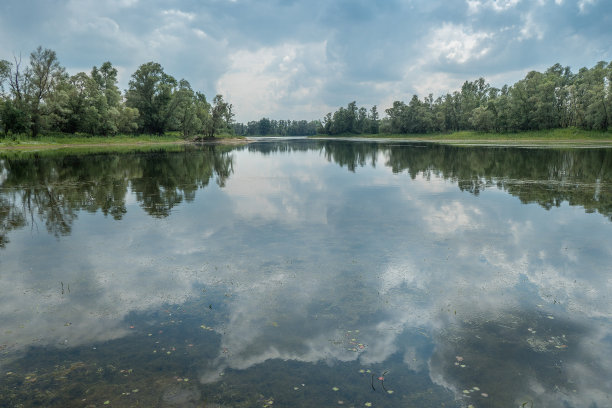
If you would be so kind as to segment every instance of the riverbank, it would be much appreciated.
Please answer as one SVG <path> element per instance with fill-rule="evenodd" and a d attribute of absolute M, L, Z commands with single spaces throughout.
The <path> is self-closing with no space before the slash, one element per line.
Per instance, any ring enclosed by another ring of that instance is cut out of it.
<path fill-rule="evenodd" d="M 223 135 L 215 138 L 195 141 L 183 138 L 173 134 L 159 135 L 121 135 L 109 137 L 93 137 L 58 134 L 52 135 L 44 135 L 34 139 L 29 137 L 19 136 L 15 138 L 0 139 L 0 151 L 5 150 L 40 150 L 73 148 L 106 147 L 135 147 L 158 146 L 178 145 L 198 143 L 213 144 L 234 145 L 244 144 L 248 142 L 247 138 L 228 135 Z"/>
<path fill-rule="evenodd" d="M 312 136 L 316 138 L 358 138 L 382 140 L 397 140 L 421 142 L 428 142 L 457 145 L 498 145 L 521 146 L 542 146 L 595 147 L 599 146 L 612 147 L 612 131 L 591 131 L 573 128 L 567 128 L 537 131 L 530 131 L 515 133 L 494 133 L 470 131 L 463 131 L 448 133 L 422 134 L 347 134 L 334 136 L 322 135 Z"/>

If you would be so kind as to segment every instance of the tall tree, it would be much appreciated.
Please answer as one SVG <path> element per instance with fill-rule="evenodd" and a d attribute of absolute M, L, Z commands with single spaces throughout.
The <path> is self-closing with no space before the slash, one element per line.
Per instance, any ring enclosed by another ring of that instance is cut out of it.
<path fill-rule="evenodd" d="M 204 124 L 204 130 L 207 137 L 213 138 L 224 128 L 230 126 L 233 118 L 232 105 L 225 102 L 222 95 L 217 94 L 213 100 L 213 104 L 211 108 L 211 113 Z"/>
<path fill-rule="evenodd" d="M 42 128 L 44 124 L 43 102 L 54 90 L 57 85 L 62 81 L 66 80 L 65 70 L 60 65 L 55 52 L 49 49 L 43 49 L 39 46 L 30 56 L 30 63 L 25 75 L 26 94 L 31 116 L 31 128 L 32 136 L 36 137 Z"/>
<path fill-rule="evenodd" d="M 158 134 L 162 134 L 168 129 L 180 99 L 173 98 L 174 91 L 176 91 L 177 81 L 171 76 L 165 73 L 161 65 L 154 62 L 149 62 L 140 66 L 132 76 L 126 96 L 126 106 L 138 109 L 140 117 L 139 122 L 141 131 L 148 133 Z"/>

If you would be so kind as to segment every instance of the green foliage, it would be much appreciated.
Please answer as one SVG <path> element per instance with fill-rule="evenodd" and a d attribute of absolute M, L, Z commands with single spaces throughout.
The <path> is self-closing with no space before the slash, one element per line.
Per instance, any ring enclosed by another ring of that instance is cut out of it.
<path fill-rule="evenodd" d="M 216 134 L 224 130 L 227 132 L 231 132 L 231 125 L 234 115 L 232 111 L 232 105 L 224 101 L 223 96 L 218 93 L 213 100 L 213 104 L 210 108 L 210 114 L 206 116 L 203 122 L 204 128 L 204 134 L 209 138 L 214 138 Z"/>
<path fill-rule="evenodd" d="M 54 51 L 38 47 L 30 56 L 29 62 L 24 71 L 20 58 L 14 57 L 14 63 L 0 59 L 0 131 L 4 136 L 27 133 L 35 138 L 39 133 L 59 132 L 72 134 L 85 133 L 92 135 L 114 136 L 118 134 L 138 132 L 161 135 L 170 130 L 180 131 L 184 138 L 205 134 L 212 137 L 220 133 L 232 134 L 233 106 L 224 101 L 222 95 L 217 95 L 212 106 L 208 103 L 204 94 L 193 90 L 186 80 L 177 81 L 165 72 L 159 63 L 151 62 L 141 65 L 133 75 L 124 99 L 117 85 L 117 69 L 109 62 L 104 62 L 99 68 L 94 66 L 89 74 L 82 71 L 70 77 L 61 66 Z"/>
<path fill-rule="evenodd" d="M 165 73 L 160 64 L 153 62 L 149 62 L 140 66 L 132 76 L 126 96 L 126 103 L 128 107 L 135 108 L 140 112 L 139 123 L 139 130 L 146 133 L 161 134 L 168 129 L 180 99 L 172 97 L 177 87 L 177 81 L 171 76 Z"/>
<path fill-rule="evenodd" d="M 317 126 L 318 133 L 331 135 L 350 134 L 377 133 L 379 128 L 379 123 L 377 107 L 374 105 L 369 111 L 364 107 L 357 107 L 356 100 L 348 104 L 346 108 L 341 107 L 336 112 L 327 114 L 323 119 L 323 123 Z"/>
<path fill-rule="evenodd" d="M 258 121 L 250 121 L 245 125 L 241 123 L 236 123 L 232 125 L 235 135 L 251 136 L 308 136 L 315 135 L 318 129 L 321 125 L 320 121 L 292 120 L 272 120 L 268 118 L 263 118 Z"/>
<path fill-rule="evenodd" d="M 543 73 L 532 71 L 512 86 L 505 86 L 500 89 L 491 87 L 483 78 L 464 82 L 460 90 L 434 99 L 431 94 L 421 100 L 415 94 L 407 105 L 404 101 L 394 101 L 392 106 L 385 110 L 387 117 L 380 120 L 373 113 L 366 118 L 362 109 L 357 110 L 353 101 L 346 108 L 340 107 L 336 112 L 327 114 L 317 132 L 329 135 L 355 133 L 423 134 L 471 130 L 490 132 L 519 132 L 572 127 L 588 130 L 608 130 L 612 123 L 612 63 L 599 62 L 592 69 L 582 68 L 574 75 L 568 67 L 555 64 Z M 368 120 L 375 126 L 364 132 L 367 126 L 361 125 Z"/>

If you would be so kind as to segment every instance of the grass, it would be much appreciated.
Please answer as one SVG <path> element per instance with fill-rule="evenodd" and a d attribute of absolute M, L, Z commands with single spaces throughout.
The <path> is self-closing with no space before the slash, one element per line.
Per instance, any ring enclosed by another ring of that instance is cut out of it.
<path fill-rule="evenodd" d="M 163 135 L 153 135 L 149 134 L 131 135 L 123 134 L 112 136 L 94 136 L 83 134 L 48 133 L 35 138 L 21 134 L 13 135 L 3 138 L 0 137 L 0 150 L 5 149 L 26 148 L 50 148 L 78 146 L 106 146 L 139 145 L 178 144 L 190 141 L 183 138 L 181 132 L 167 132 Z M 216 135 L 217 139 L 241 138 L 236 136 L 227 134 Z"/>
<path fill-rule="evenodd" d="M 427 141 L 457 144 L 467 143 L 471 144 L 490 143 L 510 143 L 527 144 L 532 143 L 537 144 L 542 143 L 546 144 L 555 143 L 573 143 L 580 144 L 586 142 L 594 142 L 608 144 L 612 144 L 612 131 L 592 131 L 573 128 L 564 128 L 562 129 L 557 129 L 534 131 L 528 131 L 513 133 L 494 133 L 471 131 L 463 131 L 448 133 L 410 134 L 352 134 L 338 135 L 341 137 L 380 138 L 388 138 L 408 140 Z"/>

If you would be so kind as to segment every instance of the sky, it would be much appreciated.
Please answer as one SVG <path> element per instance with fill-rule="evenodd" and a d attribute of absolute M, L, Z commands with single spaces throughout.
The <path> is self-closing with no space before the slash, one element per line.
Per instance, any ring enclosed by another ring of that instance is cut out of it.
<path fill-rule="evenodd" d="M 56 51 L 59 61 L 71 75 L 109 61 L 119 70 L 119 88 L 127 89 L 131 74 L 142 64 L 151 61 L 159 62 L 170 75 L 188 80 L 194 89 L 204 92 L 210 100 L 218 92 L 233 104 L 237 122 L 245 122 L 266 117 L 273 119 L 319 119 L 354 100 L 360 106 L 378 105 L 380 113 L 396 100 L 409 101 L 413 94 L 423 97 L 431 93 L 436 97 L 459 89 L 464 81 L 483 77 L 493 86 L 511 85 L 533 70 L 543 71 L 556 63 L 571 67 L 573 72 L 612 59 L 612 0 L 188 0 L 1 0 L 0 5 L 0 59 L 12 60 L 21 54 L 24 59 L 39 45 Z"/>

